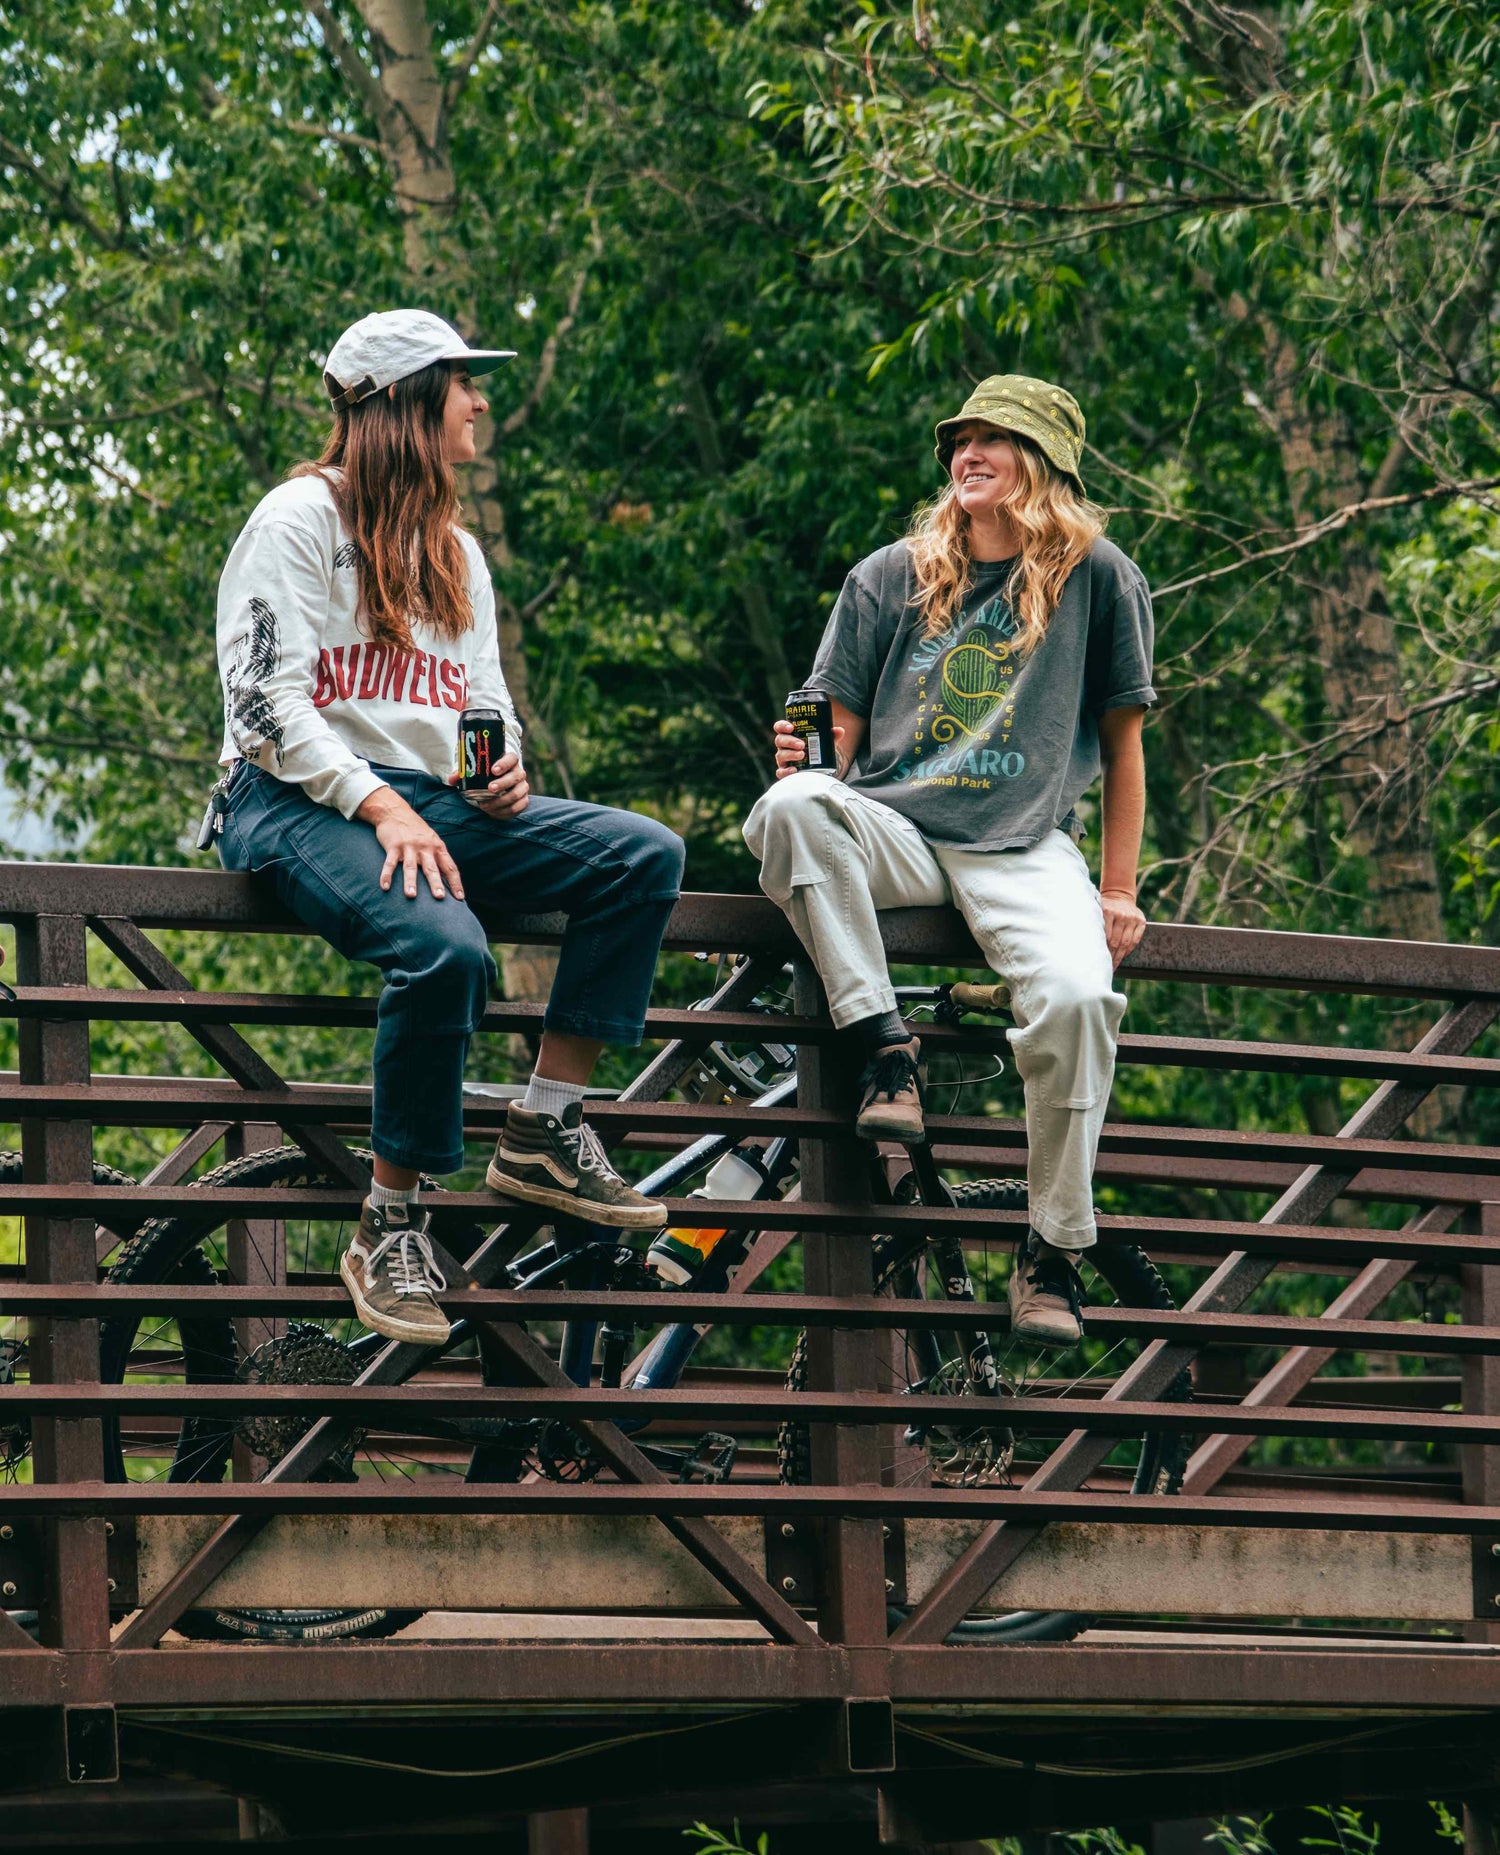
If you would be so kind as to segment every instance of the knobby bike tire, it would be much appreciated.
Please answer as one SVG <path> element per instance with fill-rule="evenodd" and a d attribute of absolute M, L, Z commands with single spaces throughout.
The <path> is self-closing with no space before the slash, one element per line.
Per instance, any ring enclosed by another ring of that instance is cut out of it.
<path fill-rule="evenodd" d="M 16 1418 L 0 1423 L 0 1479 L 10 1478 L 30 1452 L 31 1426 L 28 1418 Z M 136 1234 L 137 1226 L 128 1207 L 121 1207 L 96 1226 L 96 1238 L 101 1245 L 105 1234 L 126 1243 Z M 0 1342 L 0 1386 L 14 1382 L 17 1368 L 26 1357 L 25 1340 Z M 4 1150 L 0 1152 L 0 1188 L 23 1183 L 23 1155 L 18 1151 Z M 91 1169 L 92 1183 L 101 1186 L 133 1186 L 138 1182 L 125 1172 L 94 1162 Z"/>
<path fill-rule="evenodd" d="M 99 1221 L 98 1228 L 111 1234 L 122 1242 L 127 1242 L 136 1234 L 139 1228 L 127 1206 L 111 1211 Z M 23 1180 L 23 1155 L 17 1150 L 0 1150 L 0 1187 L 22 1184 Z M 131 1175 L 96 1162 L 92 1167 L 92 1183 L 101 1186 L 132 1187 L 139 1182 Z"/>
<path fill-rule="evenodd" d="M 371 1609 L 205 1609 L 189 1611 L 173 1626 L 183 1635 L 202 1640 L 300 1644 L 389 1637 L 418 1618 L 421 1610 Z M 206 1208 L 149 1220 L 133 1236 L 105 1278 L 109 1284 L 211 1284 L 221 1279 L 204 1245 L 227 1221 L 220 1211 Z M 325 1188 L 345 1185 L 296 1147 L 282 1147 L 254 1153 L 226 1163 L 192 1182 L 204 1189 Z M 236 1345 L 233 1323 L 227 1316 L 200 1314 L 177 1323 L 186 1383 L 233 1382 Z M 167 1479 L 171 1481 L 222 1481 L 230 1461 L 235 1431 L 229 1426 L 191 1417 L 184 1421 Z M 100 1321 L 101 1378 L 106 1382 L 123 1382 L 140 1322 L 138 1317 Z M 122 1481 L 127 1478 L 118 1421 L 105 1421 L 105 1478 Z M 490 1380 L 490 1350 L 480 1345 L 481 1371 Z M 467 1255 L 462 1235 L 447 1246 Z M 353 1475 L 334 1468 L 329 1478 L 346 1479 Z M 368 1163 L 373 1156 L 355 1149 L 355 1157 Z M 482 1445 L 475 1455 L 493 1452 Z"/>
<path fill-rule="evenodd" d="M 1058 1642 L 1071 1640 L 1094 1623 L 1092 1614 L 1067 1611 L 1019 1611 L 991 1616 L 978 1614 L 964 1619 L 949 1635 L 950 1642 Z M 1148 1255 L 1134 1246 L 1100 1246 L 1092 1251 L 1089 1263 L 1109 1284 L 1122 1306 L 1171 1311 L 1177 1306 L 1170 1290 Z M 1167 1497 L 1179 1491 L 1189 1450 L 1189 1437 L 1183 1432 L 1153 1432 L 1142 1439 L 1141 1455 L 1132 1482 L 1132 1493 Z M 926 1241 L 918 1233 L 876 1237 L 873 1254 L 874 1293 L 890 1292 L 897 1277 L 921 1255 Z M 957 1205 L 972 1209 L 1024 1210 L 1028 1201 L 1025 1181 L 993 1178 L 951 1187 Z M 812 1481 L 809 1426 L 788 1421 L 778 1431 L 778 1468 L 781 1481 L 806 1485 Z M 784 1383 L 790 1391 L 806 1390 L 808 1368 L 807 1331 L 798 1335 Z M 1185 1368 L 1164 1394 L 1164 1402 L 1187 1403 L 1192 1397 L 1191 1373 Z M 891 1607 L 892 1624 L 904 1620 L 906 1611 Z"/>

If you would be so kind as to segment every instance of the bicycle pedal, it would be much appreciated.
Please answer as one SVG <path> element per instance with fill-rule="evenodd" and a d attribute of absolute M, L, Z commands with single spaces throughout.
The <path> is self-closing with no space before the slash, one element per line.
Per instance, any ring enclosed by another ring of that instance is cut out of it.
<path fill-rule="evenodd" d="M 729 1478 L 736 1458 L 738 1445 L 736 1439 L 723 1433 L 708 1432 L 703 1435 L 685 1461 L 679 1480 L 689 1482 L 696 1472 L 707 1486 L 721 1484 Z"/>

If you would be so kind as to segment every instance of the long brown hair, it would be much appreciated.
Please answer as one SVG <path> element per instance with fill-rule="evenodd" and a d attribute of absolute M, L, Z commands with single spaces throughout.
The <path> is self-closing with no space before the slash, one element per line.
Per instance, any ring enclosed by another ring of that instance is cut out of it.
<path fill-rule="evenodd" d="M 459 636 L 473 625 L 467 566 L 460 539 L 461 509 L 454 473 L 443 452 L 443 420 L 451 379 L 450 366 L 441 360 L 396 382 L 393 391 L 377 391 L 352 406 L 335 404 L 335 426 L 319 459 L 295 465 L 289 477 L 317 474 L 326 480 L 355 551 L 361 605 L 372 641 L 406 652 L 413 648 L 412 625 L 421 620 L 446 639 Z M 336 382 L 328 382 L 331 397 L 339 390 Z"/>
<path fill-rule="evenodd" d="M 1013 647 L 1024 656 L 1041 643 L 1069 576 L 1104 530 L 1105 514 L 1082 494 L 1073 479 L 1056 470 L 1038 447 L 1020 433 L 1007 433 L 1016 454 L 1018 481 L 1002 507 L 1021 535 L 1021 552 L 1007 591 L 1019 630 Z M 956 486 L 951 481 L 942 493 L 915 512 L 908 540 L 927 637 L 945 633 L 973 583 L 970 520 L 959 501 Z"/>

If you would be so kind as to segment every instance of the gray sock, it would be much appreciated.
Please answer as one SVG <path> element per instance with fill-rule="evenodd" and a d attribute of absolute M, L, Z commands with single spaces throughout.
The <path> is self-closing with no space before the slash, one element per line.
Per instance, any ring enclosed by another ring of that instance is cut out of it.
<path fill-rule="evenodd" d="M 529 1080 L 526 1093 L 520 1105 L 528 1111 L 546 1113 L 561 1121 L 565 1109 L 574 1102 L 582 1102 L 586 1095 L 586 1086 L 551 1079 L 534 1072 Z"/>
<path fill-rule="evenodd" d="M 911 1034 L 899 1011 L 893 1010 L 856 1021 L 850 1028 L 860 1035 L 867 1055 L 873 1057 L 881 1050 L 908 1042 Z"/>
<path fill-rule="evenodd" d="M 385 1187 L 373 1181 L 368 1196 L 372 1208 L 385 1212 L 398 1207 L 403 1208 L 411 1206 L 417 1202 L 420 1188 L 417 1183 L 409 1187 Z"/>

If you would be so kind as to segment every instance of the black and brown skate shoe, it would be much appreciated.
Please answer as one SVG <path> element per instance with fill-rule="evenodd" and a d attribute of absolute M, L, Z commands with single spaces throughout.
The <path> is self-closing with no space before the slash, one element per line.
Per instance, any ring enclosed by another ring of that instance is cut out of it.
<path fill-rule="evenodd" d="M 561 1119 L 544 1112 L 528 1110 L 513 1102 L 508 1108 L 504 1130 L 486 1174 L 487 1185 L 507 1197 L 591 1222 L 628 1230 L 658 1230 L 666 1224 L 666 1206 L 637 1192 L 614 1170 L 594 1130 L 582 1121 L 582 1103 L 569 1103 Z"/>
<path fill-rule="evenodd" d="M 923 1115 L 926 1076 L 919 1039 L 913 1037 L 907 1042 L 883 1048 L 867 1064 L 860 1078 L 860 1101 L 855 1130 L 860 1137 L 872 1141 L 888 1140 L 908 1146 L 920 1145 L 925 1138 Z"/>

